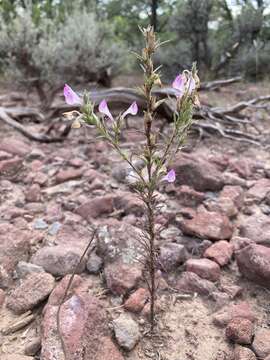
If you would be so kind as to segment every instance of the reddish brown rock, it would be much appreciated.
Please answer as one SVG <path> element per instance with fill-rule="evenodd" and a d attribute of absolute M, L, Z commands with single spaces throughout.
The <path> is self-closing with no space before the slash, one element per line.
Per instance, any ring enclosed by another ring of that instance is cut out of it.
<path fill-rule="evenodd" d="M 196 293 L 209 296 L 211 293 L 217 290 L 215 285 L 210 281 L 201 278 L 196 274 L 192 272 L 183 272 L 180 278 L 177 282 L 175 288 L 180 291 L 187 293 Z"/>
<path fill-rule="evenodd" d="M 231 244 L 226 241 L 222 240 L 208 247 L 204 254 L 204 257 L 211 259 L 218 263 L 221 267 L 227 264 L 231 259 L 233 252 L 233 248 Z"/>
<path fill-rule="evenodd" d="M 228 198 L 232 200 L 235 206 L 239 209 L 242 207 L 244 200 L 244 191 L 241 186 L 239 186 L 225 185 L 220 194 L 220 198 Z"/>
<path fill-rule="evenodd" d="M 85 294 L 75 294 L 62 305 L 60 313 L 60 329 L 67 354 L 69 354 L 69 360 L 95 359 L 102 360 L 106 358 L 111 358 L 109 353 L 104 350 L 111 351 L 116 360 L 122 360 L 114 346 L 108 341 L 103 339 L 108 335 L 105 312 L 99 300 L 91 295 Z M 58 306 L 48 305 L 46 309 L 44 316 L 42 327 L 42 343 L 41 358 L 44 360 L 51 360 L 55 359 L 60 360 L 64 359 L 61 343 L 58 336 L 56 317 Z"/>
<path fill-rule="evenodd" d="M 121 191 L 117 192 L 113 202 L 114 203 L 114 207 L 118 210 L 123 210 L 126 215 L 133 214 L 137 216 L 142 216 L 144 212 L 144 206 L 143 202 L 139 199 L 137 195 L 129 192 L 124 192 Z"/>
<path fill-rule="evenodd" d="M 250 320 L 242 318 L 233 318 L 229 323 L 226 328 L 226 335 L 228 339 L 236 343 L 241 344 L 251 344 L 253 335 L 254 329 L 253 323 Z"/>
<path fill-rule="evenodd" d="M 110 195 L 106 196 L 104 196 L 96 197 L 79 206 L 76 210 L 76 213 L 80 215 L 85 219 L 89 221 L 91 221 L 91 219 L 101 217 L 99 216 L 105 215 L 110 213 L 114 211 L 113 202 L 113 197 Z"/>
<path fill-rule="evenodd" d="M 23 157 L 30 153 L 31 152 L 31 148 L 29 145 L 22 141 L 18 139 L 13 138 L 9 138 L 7 139 L 1 140 L 0 145 L 0 150 L 4 151 L 11 154 L 16 155 Z"/>
<path fill-rule="evenodd" d="M 0 175 L 4 176 L 7 175 L 14 175 L 20 171 L 23 165 L 22 159 L 18 158 L 14 158 L 12 159 L 11 159 L 0 161 Z"/>
<path fill-rule="evenodd" d="M 191 272 L 193 272 L 200 276 L 201 278 L 206 279 L 212 281 L 218 281 L 218 280 L 220 276 L 220 269 L 219 265 L 215 262 L 207 259 L 188 259 L 186 263 L 186 271 Z"/>
<path fill-rule="evenodd" d="M 112 293 L 118 295 L 125 295 L 129 291 L 133 289 L 138 283 L 142 276 L 142 270 L 137 266 L 125 264 L 118 262 L 112 264 L 108 264 L 105 268 L 104 274 L 107 286 Z"/>
<path fill-rule="evenodd" d="M 270 218 L 269 216 L 264 214 L 258 213 L 259 214 L 254 214 L 242 220 L 240 226 L 239 225 L 240 235 L 243 237 L 249 238 L 255 242 L 263 245 L 270 246 Z"/>
<path fill-rule="evenodd" d="M 181 205 L 189 207 L 195 207 L 202 203 L 205 197 L 204 193 L 200 192 L 197 191 L 190 187 L 186 185 L 183 185 L 176 189 L 176 197 Z"/>
<path fill-rule="evenodd" d="M 149 297 L 149 293 L 146 289 L 142 288 L 140 288 L 131 294 L 129 298 L 125 301 L 124 305 L 125 309 L 131 312 L 137 313 L 141 312 L 147 302 L 147 301 Z"/>
<path fill-rule="evenodd" d="M 50 274 L 46 273 L 33 273 L 25 278 L 19 286 L 13 290 L 7 300 L 7 307 L 16 313 L 20 314 L 32 309 L 46 299 L 52 291 L 54 287 L 55 283 L 54 279 Z"/>
<path fill-rule="evenodd" d="M 258 358 L 263 359 L 264 359 L 268 356 L 270 356 L 270 329 L 268 328 L 262 328 L 258 330 L 257 330 L 255 334 L 254 340 L 252 346 L 253 349 Z"/>
<path fill-rule="evenodd" d="M 249 200 L 253 200 L 255 202 L 261 202 L 266 197 L 269 192 L 270 194 L 270 179 L 264 178 L 263 178 L 259 180 L 247 191 L 246 196 Z"/>
<path fill-rule="evenodd" d="M 181 224 L 181 228 L 183 232 L 189 235 L 193 235 L 202 238 L 207 238 L 212 240 L 229 239 L 231 238 L 233 229 L 228 217 L 223 214 L 215 212 L 204 211 L 200 211 L 191 219 L 184 219 Z"/>
<path fill-rule="evenodd" d="M 242 318 L 250 320 L 251 322 L 255 322 L 256 318 L 256 317 L 249 304 L 249 303 L 243 301 L 236 304 L 232 304 L 225 308 L 215 314 L 213 318 L 213 322 L 216 326 L 221 327 L 225 327 L 232 319 L 237 318 Z"/>
<path fill-rule="evenodd" d="M 198 191 L 216 191 L 221 190 L 224 184 L 222 174 L 223 173 L 219 172 L 215 166 L 206 160 L 198 156 L 187 154 L 182 153 L 175 158 L 173 166 L 176 172 L 176 184 L 183 185 L 188 185 L 192 187 Z"/>
<path fill-rule="evenodd" d="M 26 201 L 31 202 L 39 202 L 41 198 L 41 194 L 40 187 L 38 184 L 33 184 L 27 191 L 25 195 L 26 199 Z"/>
<path fill-rule="evenodd" d="M 252 244 L 256 243 L 252 240 L 247 238 L 237 236 L 233 236 L 230 242 L 230 244 L 233 246 L 233 250 L 234 252 L 240 250 L 245 247 L 251 244 Z"/>
<path fill-rule="evenodd" d="M 56 178 L 56 183 L 58 184 L 71 180 L 77 179 L 82 177 L 82 173 L 83 175 L 82 169 L 77 169 L 72 168 L 65 170 L 61 170 L 57 173 Z"/>
<path fill-rule="evenodd" d="M 236 252 L 235 254 L 238 267 L 242 275 L 249 279 L 270 289 L 270 248 L 260 245 L 255 244 L 251 244 Z"/>
<path fill-rule="evenodd" d="M 110 337 L 104 337 L 100 339 L 100 344 L 101 344 L 99 352 L 96 356 L 98 356 L 94 359 L 99 360 L 103 360 L 107 359 L 114 360 L 125 360 L 123 356 L 116 346 L 112 341 Z"/>
<path fill-rule="evenodd" d="M 6 223 L 2 223 L 0 226 L 0 284 L 3 287 L 7 285 L 6 281 L 8 282 L 11 277 L 12 273 L 15 269 L 16 266 L 19 261 L 27 261 L 30 248 L 31 234 L 28 230 L 20 229 L 15 226 Z"/>
<path fill-rule="evenodd" d="M 234 351 L 235 356 L 234 360 L 255 360 L 257 359 L 254 353 L 248 348 L 240 346 L 237 346 L 235 349 L 235 353 Z"/>
<path fill-rule="evenodd" d="M 63 299 L 63 297 L 66 291 L 71 275 L 66 275 L 55 287 L 49 297 L 47 304 L 50 305 L 59 305 Z M 79 275 L 75 275 L 73 279 L 69 290 L 66 296 L 68 298 L 75 293 L 75 290 L 79 288 L 82 284 L 83 280 Z"/>

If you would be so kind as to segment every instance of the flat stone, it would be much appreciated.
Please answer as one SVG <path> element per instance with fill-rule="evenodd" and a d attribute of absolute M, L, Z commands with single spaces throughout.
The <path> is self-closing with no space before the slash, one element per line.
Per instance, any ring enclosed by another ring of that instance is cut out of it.
<path fill-rule="evenodd" d="M 48 297 L 54 288 L 55 282 L 54 277 L 47 273 L 33 273 L 26 277 L 18 287 L 13 290 L 7 300 L 7 307 L 13 311 L 18 314 L 23 313 L 34 308 L 34 307 L 38 305 Z"/>
<path fill-rule="evenodd" d="M 208 248 L 207 249 L 204 254 L 204 257 L 208 258 L 216 262 L 221 266 L 228 264 L 232 257 L 233 253 L 233 249 L 232 245 L 228 242 L 223 240 L 221 240 L 212 245 Z"/>
<path fill-rule="evenodd" d="M 220 213 L 207 211 L 200 211 L 191 219 L 184 219 L 181 223 L 181 228 L 184 233 L 189 235 L 193 235 L 201 238 L 205 238 L 213 240 L 230 239 L 232 235 L 233 230 L 232 225 L 226 215 Z"/>
<path fill-rule="evenodd" d="M 77 266 L 79 262 L 83 252 L 82 247 L 70 246 L 59 245 L 50 247 L 48 246 L 42 248 L 35 253 L 31 258 L 31 262 L 44 268 L 45 271 L 50 273 L 55 276 L 63 276 L 73 272 Z M 86 258 L 84 258 L 77 272 L 80 273 L 84 271 L 86 263 Z"/>
<path fill-rule="evenodd" d="M 213 318 L 213 322 L 216 326 L 221 327 L 225 327 L 232 319 L 237 318 L 242 318 L 247 319 L 254 323 L 256 319 L 256 317 L 249 304 L 249 303 L 243 301 L 236 304 L 231 304 L 225 308 L 214 314 Z"/>
<path fill-rule="evenodd" d="M 35 273 L 45 272 L 43 268 L 40 266 L 27 262 L 23 261 L 19 261 L 16 267 L 16 273 L 19 278 L 23 278 L 30 274 Z"/>
<path fill-rule="evenodd" d="M 248 238 L 254 241 L 259 244 L 270 246 L 270 218 L 268 215 L 257 213 L 259 214 L 254 214 L 251 216 L 247 217 L 242 220 L 241 221 L 239 228 L 240 232 L 240 236 Z"/>
<path fill-rule="evenodd" d="M 212 293 L 217 290 L 215 285 L 210 281 L 203 279 L 196 274 L 192 272 L 183 272 L 180 278 L 177 282 L 175 288 L 179 290 L 180 291 L 187 293 L 197 293 L 201 295 L 205 295 L 209 296 Z"/>
<path fill-rule="evenodd" d="M 198 157 L 194 155 L 182 153 L 176 157 L 172 166 L 175 170 L 176 174 L 176 184 L 183 185 L 188 185 L 198 191 L 216 191 L 221 190 L 224 184 L 222 173 L 218 171 L 216 167 L 208 161 Z"/>
<path fill-rule="evenodd" d="M 185 265 L 186 267 L 186 271 L 195 273 L 202 278 L 211 281 L 215 282 L 219 280 L 220 276 L 220 269 L 219 265 L 215 262 L 208 259 L 188 259 Z"/>

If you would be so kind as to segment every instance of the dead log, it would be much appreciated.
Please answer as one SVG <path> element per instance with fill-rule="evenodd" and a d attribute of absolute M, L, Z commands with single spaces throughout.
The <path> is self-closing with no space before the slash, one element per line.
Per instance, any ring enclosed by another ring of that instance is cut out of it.
<path fill-rule="evenodd" d="M 30 132 L 26 127 L 22 125 L 12 118 L 8 113 L 7 109 L 3 108 L 0 108 L 0 118 L 3 122 L 12 127 L 26 137 L 31 140 L 39 142 L 47 143 L 58 142 L 62 142 L 67 136 L 71 129 L 71 128 L 70 124 L 67 125 L 64 130 L 60 135 L 60 136 L 55 137 L 51 137 L 45 134 L 39 134 Z"/>

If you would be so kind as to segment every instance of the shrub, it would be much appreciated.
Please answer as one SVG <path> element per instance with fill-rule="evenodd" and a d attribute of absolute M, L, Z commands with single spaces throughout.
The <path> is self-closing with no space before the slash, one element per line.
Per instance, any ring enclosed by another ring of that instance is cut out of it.
<path fill-rule="evenodd" d="M 63 81 L 81 82 L 98 81 L 108 84 L 109 78 L 119 70 L 123 58 L 122 47 L 114 37 L 113 29 L 105 23 L 98 24 L 93 14 L 85 10 L 76 10 L 62 23 L 57 23 L 50 19 L 41 18 L 38 24 L 35 24 L 32 17 L 31 8 L 27 8 L 24 12 L 18 13 L 12 21 L 2 27 L 0 34 L 0 51 L 4 73 L 7 79 L 12 80 L 29 88 L 33 87 L 37 89 L 40 97 L 45 105 L 49 105 L 55 92 Z"/>

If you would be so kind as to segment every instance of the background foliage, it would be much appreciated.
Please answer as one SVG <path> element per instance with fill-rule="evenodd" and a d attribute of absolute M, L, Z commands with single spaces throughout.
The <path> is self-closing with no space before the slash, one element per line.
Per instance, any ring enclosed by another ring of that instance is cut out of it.
<path fill-rule="evenodd" d="M 164 72 L 169 80 L 182 69 L 188 67 L 196 60 L 202 78 L 212 78 L 240 74 L 250 79 L 256 79 L 269 74 L 270 66 L 270 0 L 113 0 L 31 0 L 0 0 L 0 65 L 3 75 L 8 79 L 36 87 L 41 96 L 45 97 L 48 89 L 52 92 L 65 81 L 80 82 L 99 81 L 106 85 L 110 84 L 109 80 L 116 73 L 136 70 L 127 50 L 136 50 L 141 46 L 138 26 L 145 26 L 151 21 L 162 40 L 172 40 L 156 55 L 156 63 L 164 63 Z"/>

